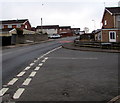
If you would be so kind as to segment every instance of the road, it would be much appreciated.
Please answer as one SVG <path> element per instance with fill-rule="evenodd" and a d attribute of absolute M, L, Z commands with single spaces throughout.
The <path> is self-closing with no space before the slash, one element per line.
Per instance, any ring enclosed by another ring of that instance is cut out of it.
<path fill-rule="evenodd" d="M 20 48 L 15 48 L 12 56 L 11 54 L 11 51 L 7 52 L 7 50 L 3 56 L 9 55 L 9 60 L 4 59 L 3 57 L 3 62 L 8 61 L 11 63 L 16 63 L 16 65 L 17 66 L 12 66 L 17 69 L 14 73 L 14 77 L 10 78 L 10 81 L 6 80 L 8 84 L 4 85 L 3 88 L 6 93 L 4 94 L 3 99 L 4 100 L 17 101 L 22 101 L 21 103 L 24 101 L 95 101 L 95 103 L 97 103 L 97 101 L 106 101 L 103 103 L 105 103 L 114 97 L 118 95 L 118 54 L 114 53 L 110 53 L 90 52 L 80 51 L 64 49 L 60 47 L 61 44 L 59 40 L 43 44 L 39 44 L 32 46 L 27 46 L 26 51 L 24 47 L 19 49 Z M 10 57 L 13 56 L 14 54 L 14 57 L 19 56 L 16 58 L 11 59 Z M 8 62 L 9 66 L 3 66 L 7 68 L 11 66 Z M 21 67 L 21 62 L 18 61 L 23 61 Z M 18 66 L 17 65 L 20 65 L 20 67 Z M 20 52 L 21 54 L 18 53 Z"/>
<path fill-rule="evenodd" d="M 74 38 L 75 37 L 71 38 L 67 37 L 69 38 L 65 38 L 59 39 L 54 41 L 41 44 L 32 45 L 23 47 L 14 48 L 10 49 L 6 49 L 2 51 L 2 74 L 3 74 L 2 76 L 3 84 L 7 83 L 11 78 L 18 73 L 31 62 L 41 55 L 47 52 L 48 51 L 53 49 L 61 45 L 62 43 L 59 42 L 61 41 L 70 40 Z"/>

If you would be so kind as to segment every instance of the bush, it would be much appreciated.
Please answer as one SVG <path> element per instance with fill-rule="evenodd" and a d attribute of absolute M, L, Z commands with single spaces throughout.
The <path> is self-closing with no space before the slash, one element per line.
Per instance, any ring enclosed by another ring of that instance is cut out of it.
<path fill-rule="evenodd" d="M 18 28 L 16 28 L 17 35 L 23 35 L 23 30 L 22 30 Z"/>

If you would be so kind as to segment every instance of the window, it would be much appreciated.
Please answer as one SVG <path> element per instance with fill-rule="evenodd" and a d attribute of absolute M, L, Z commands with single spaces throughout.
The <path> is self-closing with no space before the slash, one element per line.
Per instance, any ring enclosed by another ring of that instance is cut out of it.
<path fill-rule="evenodd" d="M 2 29 L 2 25 L 0 23 L 0 29 Z"/>
<path fill-rule="evenodd" d="M 12 25 L 12 28 L 16 28 L 16 25 Z"/>
<path fill-rule="evenodd" d="M 115 33 L 114 32 L 110 32 L 110 39 L 115 39 Z"/>
<path fill-rule="evenodd" d="M 12 25 L 8 25 L 8 28 L 12 28 Z"/>
<path fill-rule="evenodd" d="M 19 24 L 18 23 L 17 28 L 21 28 L 21 25 Z"/>
<path fill-rule="evenodd" d="M 116 42 L 116 32 L 114 31 L 110 31 L 109 34 L 109 41 L 112 42 Z"/>
<path fill-rule="evenodd" d="M 104 23 L 104 25 L 107 25 L 107 20 L 105 20 Z"/>
<path fill-rule="evenodd" d="M 8 25 L 4 25 L 4 28 L 8 28 Z"/>
<path fill-rule="evenodd" d="M 27 25 L 25 25 L 26 30 L 27 29 Z"/>

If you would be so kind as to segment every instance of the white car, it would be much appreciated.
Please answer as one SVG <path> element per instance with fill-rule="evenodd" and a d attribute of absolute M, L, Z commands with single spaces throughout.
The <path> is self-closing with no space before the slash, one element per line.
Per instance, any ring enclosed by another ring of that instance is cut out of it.
<path fill-rule="evenodd" d="M 58 34 L 51 34 L 53 35 L 49 35 L 48 38 L 53 39 L 59 38 L 62 37 Z"/>

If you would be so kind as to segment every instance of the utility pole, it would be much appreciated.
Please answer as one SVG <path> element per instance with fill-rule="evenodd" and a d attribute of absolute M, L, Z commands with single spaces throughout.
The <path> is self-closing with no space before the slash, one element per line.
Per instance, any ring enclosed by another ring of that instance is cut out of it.
<path fill-rule="evenodd" d="M 42 17 L 41 19 L 41 33 L 43 33 L 43 31 L 42 28 L 43 30 L 42 25 Z"/>

